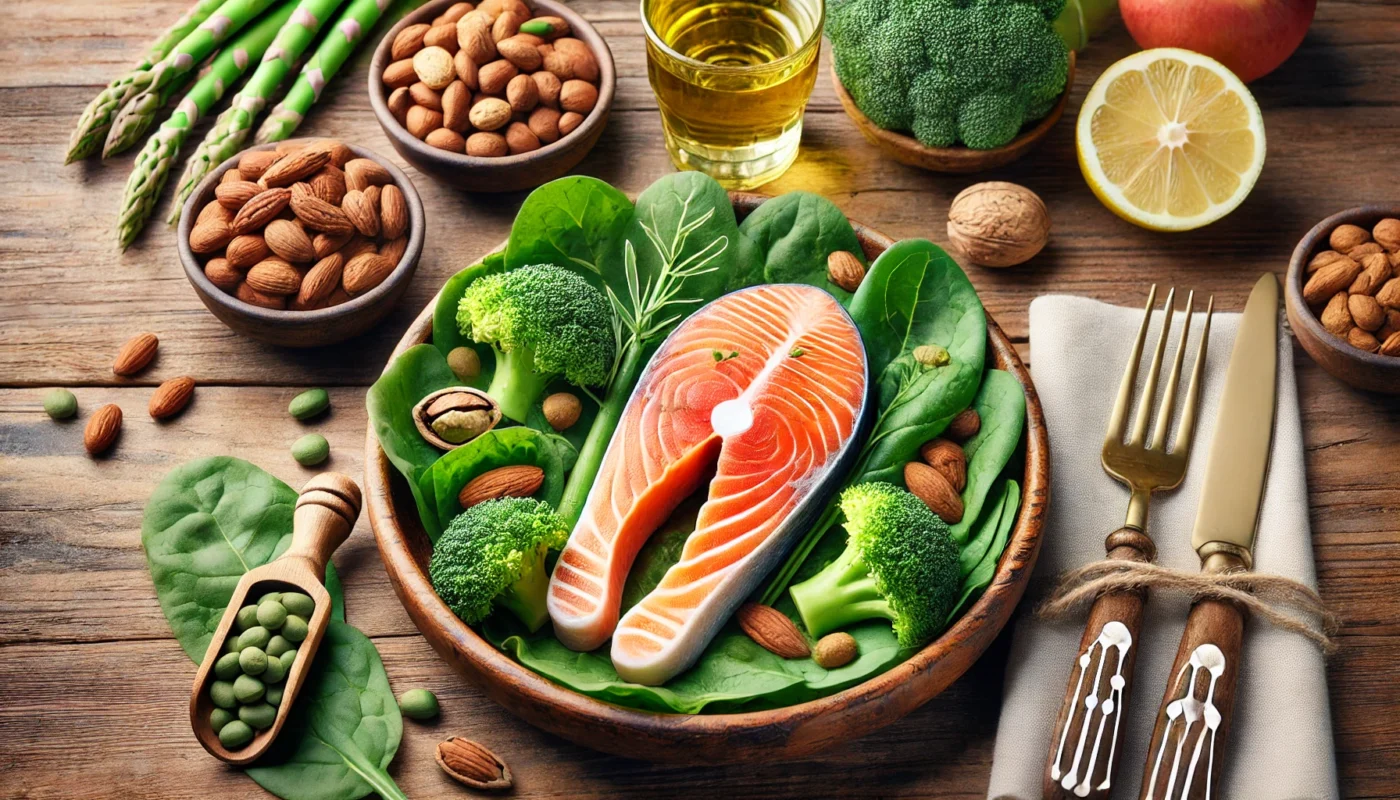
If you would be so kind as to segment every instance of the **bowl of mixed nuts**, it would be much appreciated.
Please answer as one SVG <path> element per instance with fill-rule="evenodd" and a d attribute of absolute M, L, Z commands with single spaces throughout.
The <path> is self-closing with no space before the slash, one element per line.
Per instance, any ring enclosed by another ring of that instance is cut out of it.
<path fill-rule="evenodd" d="M 1292 257 L 1285 286 L 1288 321 L 1296 338 L 1313 359 L 1335 377 L 1357 388 L 1400 395 L 1400 206 L 1374 205 L 1349 209 L 1323 220 L 1302 239 Z"/>
<path fill-rule="evenodd" d="M 424 245 L 424 213 L 418 194 L 403 172 L 371 151 L 334 140 L 301 139 L 251 148 L 219 165 L 190 196 L 181 216 L 177 240 L 186 275 L 207 308 L 233 330 L 258 341 L 292 347 L 314 347 L 346 340 L 370 328 L 393 308 L 411 281 Z"/>
<path fill-rule="evenodd" d="M 477 4 L 455 0 L 439 0 L 426 4 L 391 29 L 377 47 L 369 71 L 369 98 L 378 120 L 399 154 L 422 172 L 467 191 L 502 192 L 532 188 L 567 173 L 592 149 L 605 127 L 615 91 L 615 68 L 609 47 L 591 25 L 565 5 L 549 0 L 482 0 Z"/>

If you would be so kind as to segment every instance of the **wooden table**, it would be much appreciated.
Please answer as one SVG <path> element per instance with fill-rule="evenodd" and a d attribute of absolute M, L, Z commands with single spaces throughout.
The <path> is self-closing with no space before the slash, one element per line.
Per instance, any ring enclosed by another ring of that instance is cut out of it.
<path fill-rule="evenodd" d="M 128 253 L 117 252 L 112 233 L 131 158 L 61 166 L 70 128 L 96 90 L 133 61 L 190 0 L 7 1 L 0 36 L 0 695 L 0 796 L 32 798 L 264 797 L 251 781 L 206 756 L 190 734 L 184 697 L 195 668 L 173 641 L 154 596 L 138 536 L 143 505 L 161 475 L 184 460 L 217 454 L 241 455 L 298 487 L 313 473 L 292 462 L 287 446 L 306 430 L 284 412 L 289 398 L 307 386 L 329 387 L 334 411 L 310 427 L 332 441 L 331 469 L 360 475 L 366 418 L 362 398 L 406 325 L 446 278 L 504 238 L 522 195 L 462 195 L 410 170 L 430 217 L 423 263 L 402 307 L 369 335 L 319 351 L 289 351 L 255 344 L 232 334 L 203 309 L 180 270 L 171 232 L 156 223 Z M 969 272 L 989 309 L 1027 352 L 1027 305 L 1037 294 L 1065 291 L 1136 306 L 1152 280 L 1215 294 L 1219 309 L 1237 310 L 1259 271 L 1283 272 L 1293 245 L 1319 218 L 1347 206 L 1396 199 L 1400 132 L 1400 7 L 1384 0 L 1322 3 L 1309 38 L 1288 64 L 1253 87 L 1269 127 L 1269 162 L 1252 197 L 1233 216 L 1200 232 L 1159 236 L 1123 223 L 1096 202 L 1075 167 L 1072 114 L 1102 68 L 1136 49 L 1121 27 L 1084 52 L 1071 111 L 1042 148 L 1019 164 L 981 177 L 1018 181 L 1042 194 L 1056 226 L 1050 247 L 1030 264 L 1010 270 Z M 522 797 L 983 797 L 993 749 L 1005 640 L 951 689 L 918 712 L 875 735 L 797 764 L 700 769 L 655 766 L 601 755 L 528 728 L 468 687 L 424 643 L 392 593 L 364 520 L 335 558 L 345 582 L 350 620 L 376 640 L 395 688 L 426 686 L 437 692 L 446 711 L 436 724 L 405 723 L 404 743 L 391 770 L 410 797 L 463 797 L 431 761 L 435 742 L 454 733 L 487 742 L 510 762 Z M 1353 392 L 1296 351 L 1307 443 L 1311 511 L 1322 594 L 1346 620 L 1329 673 L 1337 755 L 1345 797 L 1400 797 L 1400 592 L 1400 401 Z M 804 189 L 827 194 L 849 214 L 895 236 L 942 240 L 948 202 L 973 179 L 924 173 L 881 159 L 840 110 L 824 67 L 808 112 L 801 158 L 768 192 Z M 670 169 L 648 80 L 636 0 L 579 0 L 575 4 L 611 42 L 620 75 L 617 103 L 602 142 L 579 168 L 634 194 Z M 302 131 L 335 136 L 393 154 L 369 110 L 365 87 L 368 50 L 331 86 Z M 108 401 L 126 410 L 125 431 L 108 458 L 84 456 L 81 441 L 85 415 Z M 196 401 L 181 417 L 159 425 L 144 413 L 152 385 L 179 374 L 197 379 Z M 139 330 L 158 333 L 162 348 L 153 368 L 133 380 L 114 379 L 109 367 L 120 344 Z M 55 425 L 41 411 L 40 397 L 51 385 L 73 388 L 83 410 L 78 420 Z"/>

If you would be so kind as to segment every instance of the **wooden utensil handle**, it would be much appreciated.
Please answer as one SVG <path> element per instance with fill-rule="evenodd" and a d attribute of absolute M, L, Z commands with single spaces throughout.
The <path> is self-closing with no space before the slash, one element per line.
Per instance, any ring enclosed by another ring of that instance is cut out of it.
<path fill-rule="evenodd" d="M 1111 793 L 1114 768 L 1121 749 L 1122 718 L 1130 700 L 1139 633 L 1146 596 L 1145 591 L 1101 594 L 1092 605 L 1077 659 L 1070 671 L 1067 691 L 1050 744 L 1050 751 L 1043 783 L 1043 797 L 1064 800 L 1083 798 L 1106 800 Z M 1105 543 L 1109 559 L 1148 562 L 1155 558 L 1155 547 L 1147 535 L 1129 527 L 1110 534 Z"/>
<path fill-rule="evenodd" d="M 1199 600 L 1191 610 L 1156 721 L 1143 774 L 1140 798 L 1162 800 L 1203 800 L 1210 797 L 1210 787 L 1218 787 L 1223 761 L 1223 746 L 1228 730 L 1235 698 L 1245 616 L 1244 610 L 1230 602 L 1213 599 Z"/>
<path fill-rule="evenodd" d="M 292 543 L 284 557 L 300 557 L 308 562 L 323 582 L 326 565 L 335 549 L 347 539 L 358 517 L 362 501 L 361 490 L 351 478 L 340 473 L 329 472 L 316 475 L 305 485 L 297 502 L 294 514 Z"/>

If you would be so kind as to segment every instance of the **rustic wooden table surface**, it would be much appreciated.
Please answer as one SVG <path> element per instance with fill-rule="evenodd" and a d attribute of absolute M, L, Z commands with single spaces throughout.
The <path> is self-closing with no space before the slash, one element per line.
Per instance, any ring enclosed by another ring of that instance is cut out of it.
<path fill-rule="evenodd" d="M 446 278 L 504 238 L 522 195 L 463 195 L 409 170 L 427 208 L 429 230 L 422 264 L 402 306 L 374 331 L 342 346 L 294 352 L 255 344 L 232 334 L 202 308 L 177 262 L 173 234 L 156 223 L 130 252 L 118 253 L 112 232 L 131 158 L 61 166 L 72 123 L 98 88 L 144 53 L 145 46 L 190 0 L 6 0 L 0 39 L 0 796 L 32 798 L 265 797 L 251 781 L 205 755 L 190 733 L 184 696 L 195 669 L 172 639 L 154 596 L 139 540 L 141 509 L 160 476 L 186 459 L 217 454 L 241 455 L 299 487 L 313 472 L 292 462 L 287 447 L 304 430 L 284 412 L 289 398 L 310 385 L 329 387 L 334 411 L 311 426 L 332 442 L 330 468 L 360 476 L 365 425 L 363 396 L 404 328 Z M 1069 114 L 1041 149 L 1017 165 L 981 177 L 1018 181 L 1040 193 L 1053 212 L 1052 245 L 1029 265 L 1005 271 L 970 270 L 988 308 L 1027 353 L 1027 305 L 1039 293 L 1070 292 L 1135 306 L 1152 280 L 1214 293 L 1219 309 L 1237 310 L 1259 271 L 1283 272 L 1293 245 L 1319 218 L 1350 205 L 1394 200 L 1400 188 L 1396 141 L 1400 141 L 1400 5 L 1384 0 L 1321 3 L 1310 36 L 1289 63 L 1253 87 L 1266 118 L 1270 160 L 1252 197 L 1233 216 L 1200 232 L 1168 236 L 1142 231 L 1114 217 L 1093 198 L 1075 166 L 1072 120 L 1083 94 L 1105 66 L 1136 49 L 1120 27 L 1084 52 Z M 413 627 L 391 589 L 364 519 L 335 559 L 345 583 L 350 619 L 376 641 L 395 687 L 428 686 L 438 693 L 446 711 L 435 725 L 406 722 L 404 743 L 391 771 L 412 798 L 463 796 L 432 762 L 434 743 L 452 733 L 487 742 L 510 762 L 522 797 L 984 797 L 999 703 L 1005 639 L 964 678 L 918 712 L 876 734 L 797 764 L 696 769 L 657 766 L 601 755 L 529 728 L 486 700 L 438 659 Z M 1349 798 L 1400 797 L 1400 618 L 1400 401 L 1353 392 L 1327 376 L 1297 349 L 1313 526 L 1322 594 L 1346 620 L 1329 676 L 1342 793 Z M 807 114 L 802 153 L 794 168 L 765 191 L 810 190 L 828 195 L 850 215 L 895 236 L 942 240 L 948 202 L 972 179 L 924 173 L 880 158 L 841 111 L 824 68 Z M 578 169 L 635 193 L 671 169 L 647 78 L 636 0 L 575 0 L 612 45 L 620 75 L 616 106 L 603 140 Z M 311 113 L 305 133 L 341 137 L 393 156 L 365 97 L 368 48 Z M 93 460 L 82 453 L 85 415 L 110 401 L 126 410 L 125 430 L 111 455 Z M 180 418 L 158 425 L 144 413 L 152 385 L 179 374 L 198 380 L 195 402 Z M 158 333 L 162 349 L 153 367 L 134 380 L 115 379 L 109 368 L 119 345 L 140 330 Z M 55 425 L 41 411 L 40 397 L 51 385 L 73 388 L 83 411 L 77 420 Z"/>

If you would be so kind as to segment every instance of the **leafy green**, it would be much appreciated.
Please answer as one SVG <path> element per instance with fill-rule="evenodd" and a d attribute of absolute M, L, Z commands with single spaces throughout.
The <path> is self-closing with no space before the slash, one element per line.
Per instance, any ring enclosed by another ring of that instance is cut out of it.
<path fill-rule="evenodd" d="M 293 512 L 298 492 L 250 462 L 223 456 L 195 460 L 175 468 L 158 484 L 143 512 L 142 541 L 160 605 L 179 644 L 193 661 L 201 662 L 237 584 L 245 572 L 278 558 L 291 544 Z M 325 584 L 332 597 L 336 619 L 345 618 L 340 583 L 332 565 L 328 564 Z"/>
<path fill-rule="evenodd" d="M 972 525 L 977 521 L 992 485 L 1011 459 L 1020 441 L 1025 422 L 1026 408 L 1024 391 L 1018 380 L 1006 371 L 988 370 L 972 406 L 979 414 L 981 426 L 977 434 L 963 445 L 967 461 L 967 484 L 962 494 L 965 513 L 962 521 L 950 527 L 953 539 L 960 544 L 967 541 Z"/>
<path fill-rule="evenodd" d="M 385 771 L 398 749 L 402 734 L 402 718 L 376 647 L 364 634 L 344 623 L 330 622 L 314 662 L 287 723 L 271 751 L 246 771 L 260 786 L 286 800 L 358 800 L 374 791 L 387 800 L 405 800 L 405 796 Z"/>
<path fill-rule="evenodd" d="M 530 427 L 518 426 L 491 430 L 462 446 L 444 454 L 425 474 L 422 483 L 425 492 L 433 498 L 435 519 L 442 527 L 425 529 L 434 543 L 454 517 L 462 511 L 457 496 L 469 481 L 490 470 L 509 465 L 531 465 L 541 467 L 545 476 L 544 484 L 535 497 L 556 506 L 562 493 L 565 477 L 575 456 L 574 447 L 558 435 L 544 434 Z"/>
<path fill-rule="evenodd" d="M 460 346 L 472 347 L 477 352 L 481 362 L 481 373 L 476 379 L 466 384 L 484 390 L 489 383 L 494 371 L 494 352 L 489 343 L 476 343 L 460 331 L 456 318 L 460 301 L 468 286 L 479 277 L 500 272 L 504 269 L 505 251 L 497 251 L 488 255 L 480 262 L 460 271 L 445 283 L 434 308 L 432 342 L 445 357 L 454 349 Z"/>
<path fill-rule="evenodd" d="M 409 348 L 394 361 L 367 392 L 366 405 L 370 423 L 381 446 L 390 460 L 407 479 L 425 529 L 434 536 L 442 530 L 430 486 L 424 483 L 425 476 L 442 453 L 422 438 L 413 420 L 413 407 L 431 392 L 459 384 L 442 352 L 432 345 L 423 344 Z"/>
<path fill-rule="evenodd" d="M 739 229 L 747 241 L 745 257 L 725 288 L 732 290 L 759 283 L 804 283 L 824 288 L 844 304 L 851 298 L 850 294 L 828 280 L 827 257 L 835 251 L 848 251 L 862 259 L 863 251 L 854 230 L 845 216 L 831 201 L 822 196 L 806 192 L 791 192 L 765 201 L 744 220 Z"/>
<path fill-rule="evenodd" d="M 600 286 L 609 264 L 617 260 L 619 242 L 623 231 L 633 217 L 633 205 L 621 191 L 598 179 L 584 176 L 568 176 L 543 185 L 532 192 L 523 203 L 513 225 L 505 256 L 505 267 L 512 269 L 525 265 L 552 264 L 573 269 L 588 277 Z"/>
<path fill-rule="evenodd" d="M 950 621 L 956 618 L 972 600 L 976 598 L 992 581 L 1000 558 L 1009 539 L 1010 532 L 1015 523 L 1020 501 L 1020 487 L 1016 481 L 1008 479 L 1005 484 L 1002 500 L 994 505 L 995 515 L 989 513 L 985 515 L 973 542 L 979 542 L 990 535 L 990 541 L 981 557 L 964 578 L 962 594 L 949 617 Z"/>

